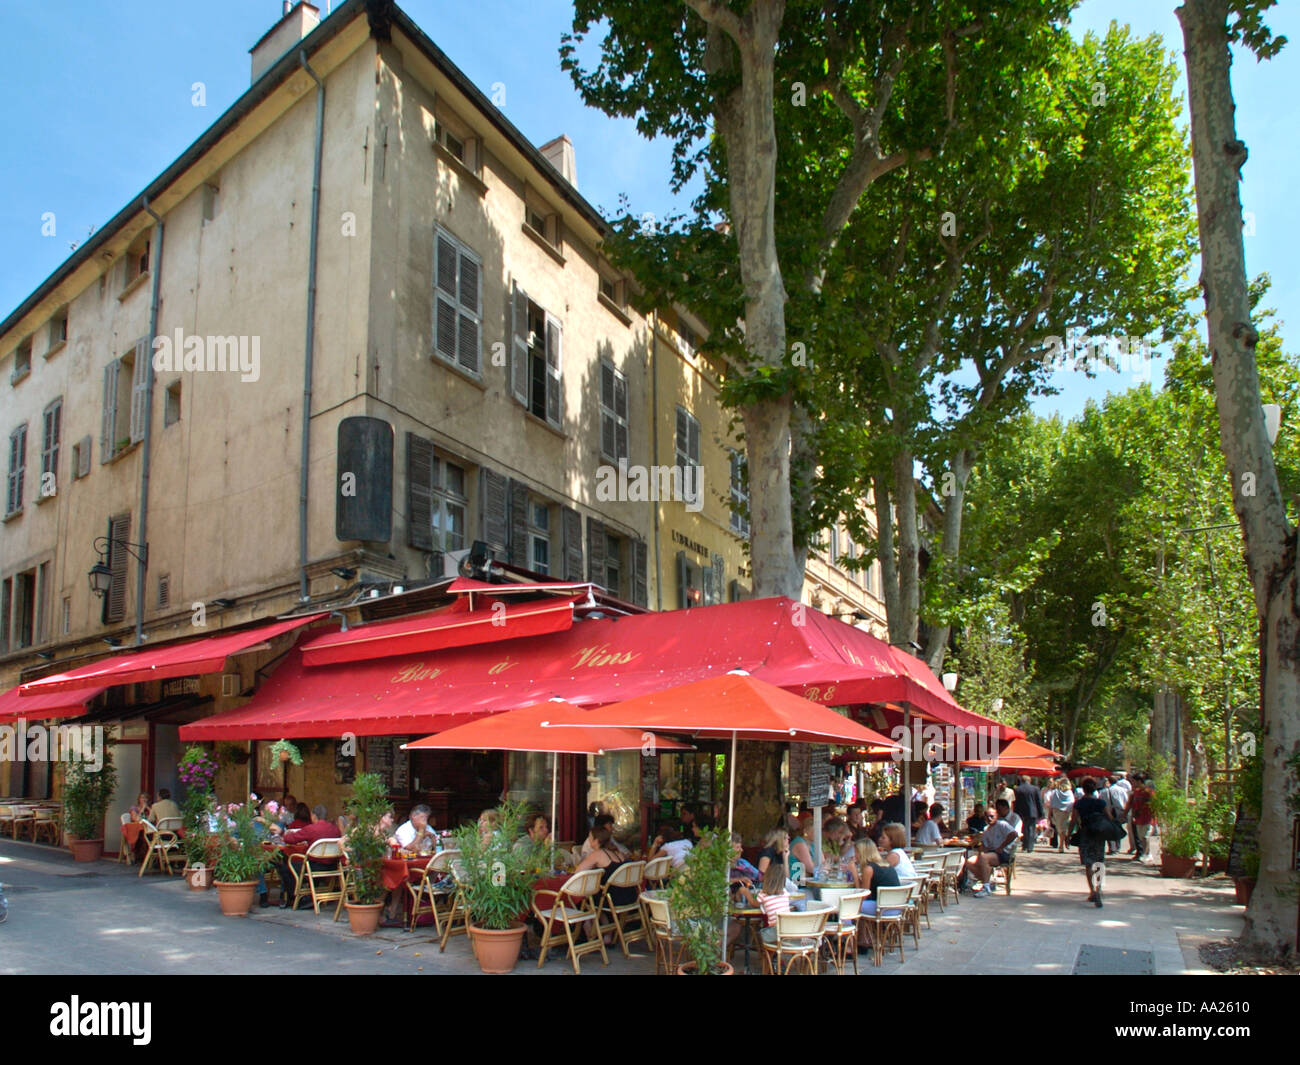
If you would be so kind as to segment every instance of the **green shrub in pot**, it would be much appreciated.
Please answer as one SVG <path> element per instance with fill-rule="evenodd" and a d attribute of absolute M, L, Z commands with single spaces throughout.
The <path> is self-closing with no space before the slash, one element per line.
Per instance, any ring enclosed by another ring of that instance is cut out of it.
<path fill-rule="evenodd" d="M 344 841 L 357 901 L 362 904 L 382 903 L 386 893 L 382 880 L 383 861 L 387 850 L 387 842 L 379 828 L 380 819 L 389 808 L 386 785 L 377 773 L 363 772 L 355 776 L 351 798 L 347 804 L 347 810 L 355 817 L 355 822 L 346 835 Z"/>

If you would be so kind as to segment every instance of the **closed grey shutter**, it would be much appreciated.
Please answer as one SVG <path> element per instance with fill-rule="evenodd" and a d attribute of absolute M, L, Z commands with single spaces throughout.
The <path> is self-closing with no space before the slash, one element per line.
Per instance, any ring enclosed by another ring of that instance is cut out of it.
<path fill-rule="evenodd" d="M 527 569 L 529 563 L 527 525 L 529 490 L 527 485 L 511 479 L 509 491 L 509 561 L 513 565 Z"/>
<path fill-rule="evenodd" d="M 615 372 L 610 364 L 602 361 L 600 365 L 601 377 L 601 435 L 600 448 L 602 456 L 606 456 L 616 461 L 619 456 L 617 448 L 617 430 L 616 419 L 610 412 L 615 412 Z"/>
<path fill-rule="evenodd" d="M 605 567 L 605 532 L 603 524 L 592 517 L 588 517 L 587 522 L 588 556 L 588 566 L 587 579 L 604 587 L 606 578 Z M 614 594 L 618 594 L 618 589 L 607 589 Z"/>
<path fill-rule="evenodd" d="M 546 393 L 546 420 L 557 428 L 562 428 L 562 391 L 561 384 L 562 356 L 561 352 L 562 330 L 560 323 L 554 316 L 548 313 L 546 317 L 546 350 L 547 370 Z"/>
<path fill-rule="evenodd" d="M 700 460 L 699 425 L 698 421 L 693 418 L 688 418 L 689 433 L 688 440 L 688 452 L 691 464 L 698 467 Z"/>
<path fill-rule="evenodd" d="M 632 599 L 635 604 L 644 607 L 648 607 L 647 561 L 648 557 L 647 545 L 644 540 L 638 539 L 631 543 L 632 550 L 633 566 Z"/>
<path fill-rule="evenodd" d="M 130 422 L 130 439 L 133 444 L 143 440 L 148 413 L 148 372 L 150 368 L 148 349 L 148 338 L 142 338 L 136 342 L 134 358 Z"/>
<path fill-rule="evenodd" d="M 630 458 L 628 434 L 629 417 L 628 408 L 627 381 L 622 375 L 615 375 L 614 384 L 614 410 L 617 416 L 617 422 L 615 432 L 616 459 Z"/>
<path fill-rule="evenodd" d="M 511 386 L 514 398 L 527 408 L 529 397 L 528 381 L 529 355 L 528 298 L 520 286 L 515 282 L 513 294 L 510 332 L 511 338 Z"/>
<path fill-rule="evenodd" d="M 457 360 L 463 368 L 477 374 L 479 370 L 480 346 L 480 290 L 481 274 L 479 263 L 462 250 L 460 257 L 459 301 L 463 312 L 459 314 L 457 340 Z"/>
<path fill-rule="evenodd" d="M 123 544 L 129 541 L 131 521 L 130 513 L 111 517 L 109 524 L 109 564 L 112 574 L 110 589 L 105 599 L 105 622 L 119 622 L 125 617 L 128 576 L 129 555 Z"/>
<path fill-rule="evenodd" d="M 561 511 L 564 546 L 564 579 L 570 581 L 583 581 L 582 517 L 576 510 L 564 506 Z"/>
<path fill-rule="evenodd" d="M 116 416 L 118 375 L 120 367 L 118 360 L 113 360 L 105 367 L 103 404 L 101 430 L 101 463 L 106 463 L 114 456 L 116 445 Z"/>
<path fill-rule="evenodd" d="M 56 401 L 45 409 L 43 420 L 42 461 L 42 473 L 57 473 L 57 468 L 61 431 L 61 401 Z"/>
<path fill-rule="evenodd" d="M 456 244 L 439 230 L 435 238 L 436 251 L 435 276 L 435 346 L 438 354 L 452 362 L 456 362 L 457 352 L 458 252 Z"/>
<path fill-rule="evenodd" d="M 408 541 L 410 546 L 424 550 L 432 550 L 434 546 L 432 538 L 432 494 L 434 457 L 432 442 L 409 432 L 406 434 L 407 452 L 408 516 Z"/>
<path fill-rule="evenodd" d="M 493 550 L 497 559 L 504 560 L 507 556 L 509 541 L 508 495 L 508 481 L 506 477 L 486 467 L 481 467 L 479 491 L 480 497 L 480 536 Z"/>

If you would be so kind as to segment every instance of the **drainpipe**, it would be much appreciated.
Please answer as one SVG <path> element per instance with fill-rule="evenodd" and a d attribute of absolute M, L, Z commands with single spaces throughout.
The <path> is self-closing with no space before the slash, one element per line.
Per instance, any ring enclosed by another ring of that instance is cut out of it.
<path fill-rule="evenodd" d="M 303 396 L 299 516 L 300 601 L 305 602 L 310 598 L 307 572 L 308 556 L 308 493 L 310 438 L 310 422 L 314 352 L 314 327 L 319 221 L 319 207 L 322 155 L 325 85 L 308 64 L 305 49 L 299 52 L 300 65 L 316 83 L 316 111 L 309 251 L 305 346 L 304 387 Z"/>
<path fill-rule="evenodd" d="M 137 564 L 137 616 L 135 630 L 135 645 L 140 646 L 144 641 L 144 619 L 146 600 L 146 579 L 148 555 L 148 514 L 151 461 L 152 398 L 155 379 L 153 361 L 154 343 L 157 333 L 164 234 L 164 221 L 150 206 L 146 195 L 142 200 L 142 209 L 155 220 L 156 235 L 152 271 L 148 347 L 144 355 L 148 361 L 145 372 L 146 379 L 140 487 L 140 514 L 138 538 L 142 547 Z"/>
<path fill-rule="evenodd" d="M 652 451 L 651 466 L 656 465 L 658 458 L 659 399 L 656 357 L 657 353 L 658 309 L 653 312 L 652 325 L 652 345 L 650 365 L 652 380 Z M 659 503 L 655 502 L 653 508 L 653 532 L 656 579 L 656 610 L 663 610 L 662 575 L 660 552 L 660 524 Z"/>

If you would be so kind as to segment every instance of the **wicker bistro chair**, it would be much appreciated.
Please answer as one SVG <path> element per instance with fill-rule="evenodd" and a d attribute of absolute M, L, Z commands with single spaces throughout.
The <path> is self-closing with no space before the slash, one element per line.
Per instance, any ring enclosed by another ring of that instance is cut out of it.
<path fill-rule="evenodd" d="M 644 868 L 644 879 L 646 888 L 652 889 L 666 888 L 673 875 L 671 859 L 667 857 L 659 857 L 646 862 Z"/>
<path fill-rule="evenodd" d="M 669 906 L 666 898 L 651 895 L 643 891 L 641 898 L 645 921 L 648 931 L 648 940 L 655 953 L 655 975 L 674 975 L 680 963 L 685 940 L 673 927 Z"/>
<path fill-rule="evenodd" d="M 945 855 L 940 884 L 941 897 L 945 897 L 950 890 L 955 903 L 960 904 L 960 896 L 959 881 L 965 867 L 966 861 L 965 851 L 956 851 Z"/>
<path fill-rule="evenodd" d="M 7 802 L 0 805 L 0 833 L 8 826 L 12 831 L 14 820 L 14 814 L 12 805 Z"/>
<path fill-rule="evenodd" d="M 434 920 L 435 938 L 441 940 L 443 928 L 443 917 L 449 914 L 455 899 L 455 889 L 453 880 L 451 892 L 444 889 L 451 871 L 451 862 L 460 856 L 460 850 L 446 850 L 436 854 L 425 867 L 418 881 L 407 880 L 406 888 L 412 900 L 410 924 L 410 931 L 414 933 L 419 917 L 425 914 L 431 914 Z"/>
<path fill-rule="evenodd" d="M 58 809 L 47 806 L 41 806 L 36 809 L 32 833 L 33 842 L 39 841 L 42 835 L 47 836 L 50 843 L 56 845 L 58 844 L 61 831 L 61 813 Z"/>
<path fill-rule="evenodd" d="M 538 969 L 544 964 L 553 939 L 559 938 L 555 928 L 557 924 L 562 928 L 575 974 L 580 974 L 580 957 L 586 953 L 600 952 L 604 966 L 609 962 L 599 925 L 600 921 L 596 902 L 603 892 L 602 880 L 603 870 L 590 869 L 571 875 L 560 889 L 535 892 L 532 909 L 544 927 L 538 958 Z M 575 940 L 575 929 L 587 925 L 588 937 L 584 943 Z M 552 895 L 552 905 L 548 907 L 539 904 L 538 897 Z"/>
<path fill-rule="evenodd" d="M 857 925 L 862 916 L 860 909 L 861 903 L 869 897 L 869 891 L 855 889 L 838 894 L 836 904 L 838 912 L 832 915 L 837 919 L 828 925 L 824 938 L 832 961 L 838 974 L 844 974 L 847 968 L 846 961 L 851 958 L 855 976 L 858 972 L 857 950 L 858 936 Z"/>
<path fill-rule="evenodd" d="M 607 932 L 613 932 L 625 957 L 631 959 L 628 944 L 639 941 L 649 942 L 649 936 L 642 910 L 640 897 L 645 863 L 641 861 L 627 861 L 620 865 L 603 885 L 597 903 L 597 911 L 609 919 L 598 927 L 598 932 L 602 937 Z M 621 905 L 614 903 L 613 889 L 636 888 L 638 897 L 635 901 Z M 637 921 L 637 927 L 629 929 L 628 925 L 633 918 Z"/>
<path fill-rule="evenodd" d="M 870 927 L 875 966 L 881 966 L 885 951 L 892 948 L 892 943 L 897 942 L 900 953 L 900 959 L 904 959 L 902 941 L 905 909 L 912 888 L 900 886 L 877 888 L 876 913 L 862 915 L 858 923 L 859 929 Z"/>
<path fill-rule="evenodd" d="M 19 837 L 19 828 L 24 828 L 29 834 L 33 834 L 36 819 L 34 806 L 22 804 L 15 804 L 9 807 L 9 813 L 4 819 L 11 824 L 11 837 L 16 841 Z"/>
<path fill-rule="evenodd" d="M 121 864 L 134 864 L 134 857 L 131 846 L 128 843 L 124 832 L 120 836 L 118 856 L 117 860 Z M 120 825 L 124 826 L 130 823 L 130 813 L 123 813 L 120 818 Z"/>
<path fill-rule="evenodd" d="M 931 928 L 928 913 L 929 900 L 933 900 L 938 902 L 941 912 L 945 909 L 942 886 L 944 859 L 941 857 L 934 860 L 914 863 L 917 873 L 926 877 L 925 892 L 927 898 L 925 914 L 927 929 Z"/>
<path fill-rule="evenodd" d="M 142 877 L 152 864 L 169 875 L 174 872 L 183 871 L 187 863 L 183 846 L 177 831 L 183 824 L 182 819 L 176 818 L 161 819 L 157 826 L 147 821 L 142 822 L 144 826 L 143 833 L 146 845 L 146 854 L 142 861 L 137 875 Z"/>
<path fill-rule="evenodd" d="M 460 851 L 451 852 L 448 862 L 455 885 L 450 908 L 447 912 L 439 939 L 440 953 L 444 952 L 451 937 L 457 934 L 468 934 L 468 910 L 464 884 L 465 878 L 465 868 L 460 858 Z"/>
<path fill-rule="evenodd" d="M 336 902 L 335 921 L 340 917 L 347 892 L 347 872 L 343 862 L 341 837 L 313 841 L 304 854 L 293 854 L 289 856 L 286 867 L 292 875 L 294 884 L 291 906 L 295 910 L 301 898 L 310 897 L 315 913 L 319 914 L 321 902 Z"/>
<path fill-rule="evenodd" d="M 999 865 L 993 869 L 990 884 L 990 890 L 992 890 L 992 885 L 1000 878 L 1004 886 L 1006 895 L 1010 896 L 1012 892 L 1012 881 L 1014 873 L 1015 862 L 1018 850 L 1018 843 L 1013 842 L 1009 847 L 1008 853 L 1011 861 L 1005 865 Z"/>
<path fill-rule="evenodd" d="M 789 911 L 776 914 L 775 939 L 762 938 L 763 967 L 766 974 L 789 975 L 797 963 L 802 963 L 809 973 L 815 975 L 819 972 L 819 962 L 828 918 L 832 912 L 830 907 L 811 903 L 805 912 Z"/>
<path fill-rule="evenodd" d="M 915 890 L 909 902 L 914 911 L 916 929 L 919 934 L 919 922 L 924 919 L 928 931 L 931 927 L 928 910 L 930 887 L 930 878 L 928 874 L 922 874 L 915 877 L 900 877 L 900 884 L 913 886 Z"/>

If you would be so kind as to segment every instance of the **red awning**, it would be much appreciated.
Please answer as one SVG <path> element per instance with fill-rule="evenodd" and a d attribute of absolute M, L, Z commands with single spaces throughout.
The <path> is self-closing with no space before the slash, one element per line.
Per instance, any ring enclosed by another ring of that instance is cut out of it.
<path fill-rule="evenodd" d="M 700 608 L 577 621 L 571 627 L 523 642 L 479 644 L 423 654 L 316 667 L 305 666 L 300 649 L 293 649 L 252 700 L 243 707 L 181 727 L 182 740 L 234 740 L 353 735 L 417 735 L 436 732 L 469 719 L 559 697 L 581 706 L 598 706 L 740 669 L 776 686 L 829 706 L 892 702 L 909 704 L 921 718 L 964 727 L 989 726 L 1008 738 L 1021 733 L 966 711 L 903 672 L 887 645 L 870 635 L 782 597 Z"/>
<path fill-rule="evenodd" d="M 261 644 L 325 616 L 317 613 L 155 647 L 147 647 L 106 658 L 88 665 L 26 683 L 18 687 L 24 702 L 39 694 L 96 686 L 117 685 L 220 672 L 229 656 L 254 650 Z"/>
<path fill-rule="evenodd" d="M 496 603 L 490 608 L 470 612 L 467 600 L 460 599 L 448 607 L 414 616 L 351 628 L 347 631 L 327 632 L 304 641 L 301 647 L 305 666 L 317 666 L 436 651 L 475 644 L 496 642 L 563 631 L 572 626 L 575 597 L 514 604 Z"/>
<path fill-rule="evenodd" d="M 81 716 L 85 713 L 90 703 L 107 688 L 103 687 L 79 690 L 72 694 L 54 692 L 31 696 L 22 696 L 16 687 L 0 694 L 0 724 L 12 723 L 20 717 L 30 721 Z"/>

